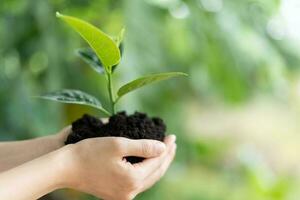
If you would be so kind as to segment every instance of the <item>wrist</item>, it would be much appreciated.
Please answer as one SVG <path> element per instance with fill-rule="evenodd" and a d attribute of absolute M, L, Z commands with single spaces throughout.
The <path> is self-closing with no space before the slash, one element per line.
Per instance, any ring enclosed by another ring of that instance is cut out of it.
<path fill-rule="evenodd" d="M 74 174 L 73 172 L 75 168 L 73 163 L 74 151 L 74 145 L 70 144 L 72 145 L 67 145 L 62 148 L 59 149 L 54 152 L 54 162 L 51 162 L 54 164 L 54 168 L 57 176 L 55 184 L 55 189 L 68 188 L 75 188 L 74 182 Z"/>

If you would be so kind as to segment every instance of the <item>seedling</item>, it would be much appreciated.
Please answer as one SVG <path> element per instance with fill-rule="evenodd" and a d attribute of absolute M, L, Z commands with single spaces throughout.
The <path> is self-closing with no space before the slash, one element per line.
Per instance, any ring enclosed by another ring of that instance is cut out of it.
<path fill-rule="evenodd" d="M 106 75 L 107 84 L 107 88 L 109 96 L 110 108 L 104 108 L 98 99 L 91 95 L 78 90 L 65 89 L 61 91 L 54 92 L 41 96 L 41 98 L 66 103 L 87 105 L 98 109 L 108 117 L 116 114 L 116 105 L 122 97 L 130 92 L 147 85 L 155 82 L 164 80 L 178 76 L 186 76 L 186 74 L 181 72 L 171 72 L 148 75 L 143 77 L 141 77 L 126 84 L 119 88 L 116 94 L 114 93 L 113 86 L 113 74 L 121 60 L 122 44 L 124 33 L 124 29 L 122 29 L 117 37 L 111 37 L 99 29 L 85 21 L 74 17 L 63 15 L 57 12 L 56 16 L 71 26 L 74 30 L 78 32 L 85 41 L 89 44 L 90 48 L 78 50 L 78 53 L 95 71 L 102 75 Z"/>
<path fill-rule="evenodd" d="M 96 108 L 109 118 L 109 122 L 104 125 L 100 119 L 87 115 L 72 123 L 72 132 L 65 143 L 75 143 L 85 138 L 107 136 L 120 136 L 135 139 L 152 139 L 163 140 L 166 128 L 163 122 L 160 118 L 148 118 L 146 114 L 136 112 L 134 115 L 127 116 L 125 112 L 120 112 L 116 114 L 116 105 L 123 96 L 139 88 L 143 87 L 152 83 L 179 76 L 188 76 L 184 73 L 180 72 L 171 72 L 154 74 L 141 77 L 134 80 L 120 87 L 115 94 L 113 88 L 113 75 L 120 62 L 123 49 L 123 43 L 124 29 L 122 29 L 117 37 L 112 37 L 85 21 L 74 17 L 63 15 L 57 12 L 56 16 L 68 24 L 88 43 L 90 47 L 86 49 L 80 49 L 77 54 L 86 61 L 93 70 L 100 74 L 105 76 L 107 81 L 107 89 L 109 96 L 110 108 L 104 108 L 99 100 L 93 96 L 84 92 L 77 90 L 66 89 L 59 91 L 49 93 L 39 97 L 41 98 L 65 103 L 86 105 Z M 142 159 L 133 157 L 128 159 L 131 163 L 138 162 Z"/>

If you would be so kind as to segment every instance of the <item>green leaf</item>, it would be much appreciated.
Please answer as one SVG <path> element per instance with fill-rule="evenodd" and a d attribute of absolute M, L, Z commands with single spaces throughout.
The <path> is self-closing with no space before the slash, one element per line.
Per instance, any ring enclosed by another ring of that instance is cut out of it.
<path fill-rule="evenodd" d="M 78 56 L 82 58 L 92 69 L 101 74 L 104 74 L 105 72 L 105 70 L 101 61 L 97 56 L 93 49 L 89 48 L 81 48 L 83 49 L 78 49 L 77 54 L 78 52 Z M 119 50 L 122 57 L 123 54 L 123 43 L 122 43 L 119 46 Z M 116 65 L 112 66 L 112 71 L 114 71 L 118 65 L 117 63 Z"/>
<path fill-rule="evenodd" d="M 124 38 L 125 30 L 125 28 L 122 28 L 119 34 L 115 39 L 114 37 L 114 40 L 117 45 L 117 47 L 118 45 L 119 47 L 122 42 Z"/>
<path fill-rule="evenodd" d="M 57 12 L 56 15 L 59 19 L 60 18 L 66 22 L 84 38 L 95 52 L 103 64 L 105 68 L 108 73 L 111 73 L 112 69 L 112 67 L 120 62 L 120 58 L 121 58 L 119 49 L 115 42 L 111 39 L 112 38 L 94 26 L 80 19 L 74 17 L 63 15 Z"/>
<path fill-rule="evenodd" d="M 101 74 L 104 74 L 105 72 L 103 65 L 100 60 L 97 56 L 95 52 L 90 48 L 85 48 L 83 49 L 79 49 L 77 52 L 79 56 L 80 57 L 90 66 L 91 66 L 92 69 Z"/>
<path fill-rule="evenodd" d="M 108 111 L 104 109 L 99 101 L 94 97 L 88 94 L 78 90 L 66 89 L 63 90 L 54 92 L 53 92 L 40 96 L 37 97 L 39 98 L 60 102 L 71 104 L 77 104 L 89 106 L 93 107 L 98 109 L 104 113 L 109 116 L 111 115 Z"/>
<path fill-rule="evenodd" d="M 119 46 L 119 51 L 120 49 L 121 58 L 123 56 L 124 46 L 123 42 L 121 42 Z M 117 64 L 112 67 L 112 71 L 113 73 L 119 64 Z"/>
<path fill-rule="evenodd" d="M 117 93 L 118 95 L 118 99 L 124 95 L 132 91 L 147 85 L 152 83 L 164 80 L 178 76 L 187 76 L 187 74 L 180 72 L 169 72 L 165 73 L 162 73 L 145 76 L 132 81 L 126 84 L 119 89 Z"/>

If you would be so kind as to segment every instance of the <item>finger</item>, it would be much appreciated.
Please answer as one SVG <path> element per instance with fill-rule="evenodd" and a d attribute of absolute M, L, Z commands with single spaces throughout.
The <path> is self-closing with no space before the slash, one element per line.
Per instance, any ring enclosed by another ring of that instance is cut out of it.
<path fill-rule="evenodd" d="M 144 171 L 143 172 L 144 177 L 147 177 L 155 171 L 161 166 L 165 159 L 167 159 L 169 153 L 176 140 L 176 137 L 173 135 L 171 135 L 166 137 L 164 142 L 165 142 L 167 149 L 163 154 L 158 157 L 146 159 L 143 162 L 137 163 L 134 165 L 133 166 L 138 170 Z"/>
<path fill-rule="evenodd" d="M 149 188 L 151 187 L 159 180 L 164 176 L 167 170 L 171 164 L 175 157 L 176 153 L 176 144 L 174 144 L 170 153 L 167 157 L 167 158 L 161 166 L 152 174 L 144 180 L 144 186 L 142 187 L 140 192 L 144 191 Z"/>
<path fill-rule="evenodd" d="M 176 136 L 172 134 L 173 135 L 169 135 L 164 138 L 164 142 L 167 146 L 170 145 L 176 141 Z"/>
<path fill-rule="evenodd" d="M 174 135 L 169 135 L 164 138 L 164 143 L 166 146 L 166 151 L 158 157 L 145 159 L 143 162 L 138 163 L 134 164 L 134 167 L 138 168 L 142 168 L 149 167 L 153 168 L 153 170 L 157 170 L 155 169 L 158 168 L 160 163 L 162 163 L 161 161 L 165 158 L 171 147 L 174 142 L 175 144 L 176 138 L 176 136 Z M 158 166 L 156 168 L 153 166 L 157 164 Z"/>
<path fill-rule="evenodd" d="M 63 128 L 59 133 L 60 134 L 69 134 L 71 131 L 72 126 L 70 125 L 68 126 Z"/>
<path fill-rule="evenodd" d="M 122 151 L 122 155 L 125 157 L 128 156 L 133 156 L 147 158 L 151 158 L 156 157 L 162 154 L 166 149 L 166 145 L 162 142 L 155 140 L 148 140 L 144 139 L 138 140 L 124 139 L 121 151 Z"/>
<path fill-rule="evenodd" d="M 108 123 L 109 122 L 109 118 L 101 118 L 101 121 L 104 123 Z"/>
<path fill-rule="evenodd" d="M 174 147 L 175 145 L 176 147 L 176 143 L 174 141 L 173 143 L 169 143 L 168 145 L 168 149 L 163 157 L 156 168 L 153 168 L 152 172 L 148 174 L 148 176 L 144 178 L 146 179 L 151 176 L 152 176 L 152 174 L 159 170 L 161 167 L 165 162 L 165 160 L 169 160 L 168 159 L 172 153 L 172 151 Z"/>
<path fill-rule="evenodd" d="M 69 126 L 68 126 L 64 128 L 58 133 L 58 137 L 63 141 L 65 141 L 70 133 L 71 133 L 71 128 L 72 128 L 70 124 Z"/>

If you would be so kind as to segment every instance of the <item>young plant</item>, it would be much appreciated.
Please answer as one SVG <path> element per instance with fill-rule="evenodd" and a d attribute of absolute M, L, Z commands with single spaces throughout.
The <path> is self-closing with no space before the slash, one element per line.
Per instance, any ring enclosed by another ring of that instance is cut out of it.
<path fill-rule="evenodd" d="M 106 76 L 107 84 L 107 88 L 109 96 L 110 108 L 108 109 L 103 107 L 99 100 L 91 95 L 78 90 L 65 89 L 60 91 L 49 93 L 39 97 L 41 98 L 65 103 L 80 104 L 90 106 L 98 109 L 107 116 L 111 116 L 116 114 L 116 104 L 125 94 L 147 85 L 155 82 L 164 80 L 178 76 L 187 76 L 187 74 L 180 72 L 171 72 L 148 75 L 134 80 L 126 84 L 119 88 L 116 94 L 114 93 L 113 86 L 113 75 L 115 70 L 120 62 L 123 49 L 122 43 L 124 34 L 124 29 L 122 29 L 117 37 L 111 37 L 92 25 L 80 19 L 74 17 L 63 15 L 57 12 L 56 16 L 71 26 L 75 31 L 79 33 L 84 40 L 89 44 L 90 48 L 82 49 L 78 51 L 79 56 L 81 57 L 98 73 Z"/>

